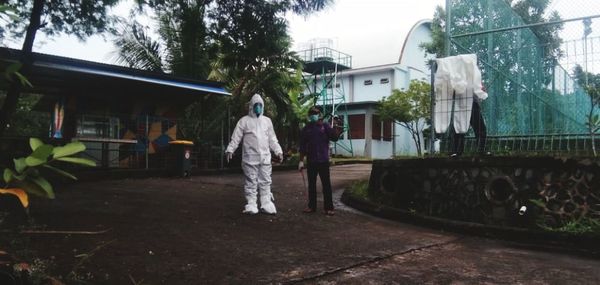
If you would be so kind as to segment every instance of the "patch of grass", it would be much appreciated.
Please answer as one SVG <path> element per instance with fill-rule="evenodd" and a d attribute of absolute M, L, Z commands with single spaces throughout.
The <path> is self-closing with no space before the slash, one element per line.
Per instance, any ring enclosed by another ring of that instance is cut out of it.
<path fill-rule="evenodd" d="M 569 233 L 576 234 L 580 234 L 593 233 L 600 234 L 600 220 L 596 219 L 590 218 L 585 217 L 578 220 L 569 221 L 565 223 L 560 227 L 554 228 L 546 226 L 542 226 L 542 228 L 549 231 Z"/>
<path fill-rule="evenodd" d="M 568 233 L 575 234 L 584 234 L 591 233 L 600 234 L 600 220 L 596 218 L 586 217 L 574 218 L 571 220 L 562 221 L 562 225 L 558 226 L 550 226 L 540 217 L 537 224 L 540 228 L 547 231 Z M 545 208 L 546 206 L 545 202 L 540 199 L 530 199 L 529 201 L 541 210 Z"/>
<path fill-rule="evenodd" d="M 364 199 L 368 199 L 369 198 L 368 187 L 368 180 L 360 180 L 353 182 L 348 188 L 350 193 L 354 196 L 359 197 Z"/>
<path fill-rule="evenodd" d="M 372 161 L 372 159 L 371 158 L 363 157 L 349 157 L 335 156 L 331 158 L 332 163 L 333 162 L 352 161 Z"/>

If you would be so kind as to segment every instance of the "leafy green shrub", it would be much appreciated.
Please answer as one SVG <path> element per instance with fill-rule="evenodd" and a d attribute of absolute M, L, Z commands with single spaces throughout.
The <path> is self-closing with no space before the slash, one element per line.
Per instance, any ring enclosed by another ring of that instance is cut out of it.
<path fill-rule="evenodd" d="M 29 142 L 32 152 L 29 156 L 13 159 L 14 163 L 14 169 L 9 168 L 5 168 L 3 174 L 4 188 L 0 190 L 0 194 L 9 194 L 16 195 L 25 209 L 29 203 L 28 195 L 33 195 L 53 199 L 55 196 L 53 188 L 46 178 L 42 177 L 41 169 L 46 169 L 73 180 L 78 180 L 75 176 L 52 165 L 58 162 L 63 162 L 88 166 L 96 166 L 95 162 L 91 160 L 73 156 L 85 150 L 85 145 L 80 142 L 72 142 L 62 146 L 54 146 L 47 144 L 36 138 L 30 138 Z"/>
<path fill-rule="evenodd" d="M 559 231 L 568 232 L 577 234 L 588 233 L 600 233 L 600 221 L 596 219 L 588 218 L 583 218 L 579 220 L 567 222 L 566 224 L 556 230 Z"/>

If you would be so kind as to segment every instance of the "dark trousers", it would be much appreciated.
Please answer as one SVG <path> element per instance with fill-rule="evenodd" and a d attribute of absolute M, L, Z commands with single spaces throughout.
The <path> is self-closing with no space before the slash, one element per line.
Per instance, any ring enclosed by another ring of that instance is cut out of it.
<path fill-rule="evenodd" d="M 470 121 L 470 126 L 473 128 L 477 142 L 478 152 L 483 153 L 485 152 L 485 148 L 487 135 L 487 132 L 485 124 L 484 119 L 481 113 L 481 108 L 479 103 L 473 100 L 472 111 Z M 454 133 L 454 137 L 453 152 L 454 153 L 459 155 L 463 153 L 464 149 L 465 134 L 460 134 Z"/>
<path fill-rule="evenodd" d="M 319 176 L 322 184 L 322 188 L 324 200 L 324 210 L 333 210 L 332 192 L 330 179 L 330 175 L 329 162 L 318 163 L 314 163 L 308 162 L 307 166 L 308 182 L 308 194 L 309 198 L 308 205 L 309 208 L 315 210 L 317 205 L 316 188 L 316 183 L 317 175 Z"/>

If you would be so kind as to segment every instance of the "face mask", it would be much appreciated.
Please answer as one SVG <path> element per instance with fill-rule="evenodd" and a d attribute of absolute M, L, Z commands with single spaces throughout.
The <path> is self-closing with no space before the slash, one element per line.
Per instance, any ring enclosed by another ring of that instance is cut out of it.
<path fill-rule="evenodd" d="M 253 109 L 254 113 L 258 116 L 260 116 L 262 113 L 262 105 L 260 103 L 256 103 L 255 105 L 254 103 Z"/>
<path fill-rule="evenodd" d="M 317 122 L 319 118 L 319 115 L 315 114 L 313 115 L 309 115 L 309 121 L 312 122 Z"/>

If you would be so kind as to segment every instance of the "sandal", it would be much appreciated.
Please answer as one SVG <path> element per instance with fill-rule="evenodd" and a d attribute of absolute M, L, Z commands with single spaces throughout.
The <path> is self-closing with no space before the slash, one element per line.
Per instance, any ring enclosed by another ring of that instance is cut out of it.
<path fill-rule="evenodd" d="M 315 211 L 315 210 L 310 208 L 306 208 L 302 211 L 305 213 L 314 213 Z"/>
<path fill-rule="evenodd" d="M 330 216 L 334 216 L 335 214 L 336 213 L 332 210 L 326 210 L 324 214 Z"/>

